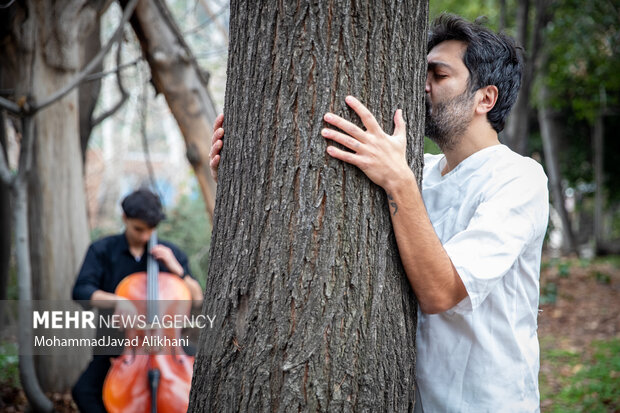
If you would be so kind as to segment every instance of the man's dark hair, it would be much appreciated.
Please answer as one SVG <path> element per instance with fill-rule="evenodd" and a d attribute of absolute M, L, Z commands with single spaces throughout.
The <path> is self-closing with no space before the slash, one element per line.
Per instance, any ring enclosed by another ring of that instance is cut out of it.
<path fill-rule="evenodd" d="M 487 117 L 494 130 L 499 132 L 504 129 L 505 119 L 516 100 L 521 83 L 523 61 L 519 48 L 512 38 L 502 33 L 496 33 L 481 25 L 478 20 L 473 23 L 455 15 L 447 14 L 441 14 L 432 24 L 427 44 L 427 52 L 443 41 L 456 40 L 465 42 L 467 47 L 463 57 L 463 61 L 469 72 L 468 86 L 470 94 L 485 86 L 492 85 L 498 87 L 498 97 L 495 106 L 487 113 Z"/>
<path fill-rule="evenodd" d="M 124 198 L 121 205 L 126 217 L 138 219 L 142 220 L 152 228 L 156 227 L 165 217 L 159 197 L 157 195 L 146 189 L 138 189 Z"/>

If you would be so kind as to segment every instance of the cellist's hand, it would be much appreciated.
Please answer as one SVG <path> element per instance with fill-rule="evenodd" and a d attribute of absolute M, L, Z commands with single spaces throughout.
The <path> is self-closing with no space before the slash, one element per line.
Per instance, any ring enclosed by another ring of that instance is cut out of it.
<path fill-rule="evenodd" d="M 168 269 L 171 272 L 181 277 L 184 275 L 184 270 L 182 266 L 178 261 L 172 250 L 168 247 L 162 244 L 158 244 L 151 249 L 151 253 L 155 259 L 162 262 Z"/>

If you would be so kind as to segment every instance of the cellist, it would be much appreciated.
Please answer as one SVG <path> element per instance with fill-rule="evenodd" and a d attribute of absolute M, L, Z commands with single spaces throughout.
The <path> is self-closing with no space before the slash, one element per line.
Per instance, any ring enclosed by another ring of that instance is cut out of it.
<path fill-rule="evenodd" d="M 104 310 L 108 310 L 123 316 L 136 315 L 136 309 L 130 301 L 114 294 L 116 287 L 126 276 L 136 272 L 146 271 L 147 256 L 146 252 L 148 240 L 157 226 L 165 217 L 158 196 L 146 189 L 138 189 L 122 200 L 124 231 L 119 234 L 105 237 L 91 244 L 86 255 L 73 288 L 73 299 L 89 303 Z M 110 365 L 110 355 L 94 355 L 92 360 L 75 385 L 72 390 L 73 399 L 81 412 L 105 412 L 102 396 L 102 387 Z M 150 251 L 157 260 L 161 271 L 176 274 L 184 281 L 190 292 L 194 306 L 200 306 L 203 298 L 202 289 L 190 272 L 188 259 L 185 253 L 172 243 L 160 240 L 158 244 Z"/>

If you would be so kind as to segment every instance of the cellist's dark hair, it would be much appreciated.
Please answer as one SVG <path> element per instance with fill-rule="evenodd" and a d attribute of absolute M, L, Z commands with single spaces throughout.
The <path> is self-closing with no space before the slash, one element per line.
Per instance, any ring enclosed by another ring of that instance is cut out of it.
<path fill-rule="evenodd" d="M 133 192 L 124 198 L 121 205 L 126 217 L 143 220 L 146 224 L 152 228 L 156 227 L 165 217 L 159 197 L 155 194 L 147 189 L 142 188 Z"/>
<path fill-rule="evenodd" d="M 443 41 L 456 40 L 465 42 L 467 47 L 463 57 L 463 61 L 469 72 L 468 89 L 471 94 L 484 86 L 493 85 L 498 88 L 498 96 L 496 104 L 487 114 L 487 119 L 495 131 L 499 132 L 503 130 L 506 118 L 517 98 L 521 83 L 523 63 L 522 48 L 517 45 L 513 38 L 502 33 L 495 33 L 481 24 L 482 19 L 478 19 L 474 22 L 469 22 L 461 17 L 450 14 L 442 14 L 434 20 L 429 35 L 427 45 L 427 52 Z"/>

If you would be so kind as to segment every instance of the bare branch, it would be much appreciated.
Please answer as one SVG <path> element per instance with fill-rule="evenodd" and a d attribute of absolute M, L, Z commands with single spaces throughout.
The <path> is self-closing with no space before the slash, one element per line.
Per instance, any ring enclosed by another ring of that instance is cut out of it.
<path fill-rule="evenodd" d="M 201 3 L 207 14 L 208 18 L 196 26 L 185 31 L 183 33 L 184 36 L 196 34 L 197 33 L 209 25 L 214 22 L 228 44 L 228 35 L 225 29 L 221 25 L 217 19 L 223 13 L 229 8 L 228 4 L 225 5 L 219 10 L 215 13 L 212 12 L 204 0 Z"/>
<path fill-rule="evenodd" d="M 116 76 L 118 88 L 121 93 L 121 97 L 117 103 L 111 108 L 100 115 L 92 121 L 92 126 L 93 128 L 107 118 L 115 113 L 124 103 L 127 99 L 129 95 L 124 86 L 122 82 L 122 76 L 120 70 L 123 65 L 121 63 L 121 57 L 122 43 L 120 41 L 117 49 L 116 60 L 117 67 L 116 68 Z M 133 64 L 137 63 L 141 59 L 135 59 Z"/>
<path fill-rule="evenodd" d="M 5 9 L 10 7 L 15 1 L 16 0 L 11 0 L 6 4 L 4 4 L 0 5 L 0 9 Z"/>
<path fill-rule="evenodd" d="M 82 82 L 82 81 L 101 61 L 115 43 L 120 40 L 123 32 L 124 26 L 128 21 L 132 14 L 137 4 L 138 0 L 130 0 L 127 6 L 124 10 L 121 21 L 115 32 L 106 45 L 87 65 L 83 70 L 79 73 L 65 86 L 50 96 L 43 100 L 43 102 L 33 107 L 31 112 L 35 112 L 48 106 L 63 97 Z"/>
<path fill-rule="evenodd" d="M 205 0 L 200 0 L 200 2 L 210 19 L 213 20 L 216 25 L 218 30 L 222 35 L 228 45 L 229 39 L 227 31 L 220 22 L 217 18 L 220 14 L 222 14 L 225 10 L 229 8 L 229 3 L 224 6 L 217 13 L 213 13 L 207 1 Z"/>
<path fill-rule="evenodd" d="M 124 69 L 134 66 L 143 61 L 143 57 L 139 57 L 129 62 L 119 65 L 115 68 L 110 70 L 94 73 L 85 77 L 81 82 L 84 83 L 94 81 L 105 77 L 111 74 L 115 74 Z"/>
<path fill-rule="evenodd" d="M 7 99 L 0 96 L 0 108 L 6 109 L 8 111 L 17 115 L 19 115 L 22 111 L 22 109 L 15 103 Z"/>
<path fill-rule="evenodd" d="M 173 32 L 179 45 L 184 49 L 189 60 L 195 68 L 198 75 L 205 87 L 208 83 L 207 73 L 201 68 L 193 54 L 192 50 L 187 43 L 174 18 L 171 14 L 164 1 L 162 0 L 154 0 L 154 3 L 159 11 L 170 30 Z"/>

